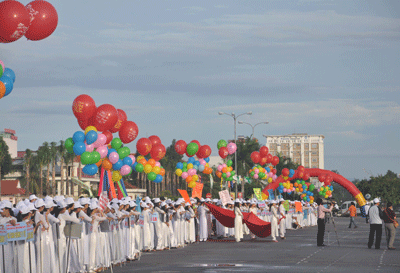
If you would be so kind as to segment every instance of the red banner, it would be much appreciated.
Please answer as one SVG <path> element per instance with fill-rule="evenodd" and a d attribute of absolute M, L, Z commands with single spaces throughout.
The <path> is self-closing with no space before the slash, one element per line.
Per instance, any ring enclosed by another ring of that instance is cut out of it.
<path fill-rule="evenodd" d="M 189 196 L 186 190 L 182 190 L 178 189 L 179 192 L 184 199 L 186 203 L 190 203 L 191 204 Z"/>

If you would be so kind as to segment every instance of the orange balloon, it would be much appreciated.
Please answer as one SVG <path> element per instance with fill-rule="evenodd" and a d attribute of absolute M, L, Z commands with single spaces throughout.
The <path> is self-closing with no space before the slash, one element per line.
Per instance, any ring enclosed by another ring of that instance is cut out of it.
<path fill-rule="evenodd" d="M 149 159 L 147 163 L 151 165 L 153 168 L 155 166 L 156 162 L 155 160 L 151 158 L 152 159 Z"/>
<path fill-rule="evenodd" d="M 189 183 L 193 180 L 192 176 L 188 176 L 186 179 L 186 182 Z"/>
<path fill-rule="evenodd" d="M 165 174 L 165 169 L 162 168 L 162 170 L 161 168 L 159 174 L 162 176 L 166 175 Z"/>
<path fill-rule="evenodd" d="M 102 165 L 103 159 L 100 159 L 96 164 L 97 167 L 100 167 Z"/>
<path fill-rule="evenodd" d="M 228 170 L 227 166 L 226 168 L 225 166 L 222 170 L 223 173 L 226 173 Z"/>
<path fill-rule="evenodd" d="M 108 159 L 104 159 L 102 163 L 102 167 L 107 170 L 111 170 L 112 168 L 112 164 Z"/>
<path fill-rule="evenodd" d="M 147 161 L 145 158 L 142 159 L 138 162 L 144 166 L 149 163 Z"/>
<path fill-rule="evenodd" d="M 3 98 L 6 92 L 6 88 L 3 82 L 0 82 L 0 99 Z"/>
<path fill-rule="evenodd" d="M 227 167 L 227 171 L 230 172 L 233 170 L 233 167 Z"/>
<path fill-rule="evenodd" d="M 222 173 L 220 171 L 216 171 L 216 174 L 218 178 L 221 178 Z"/>

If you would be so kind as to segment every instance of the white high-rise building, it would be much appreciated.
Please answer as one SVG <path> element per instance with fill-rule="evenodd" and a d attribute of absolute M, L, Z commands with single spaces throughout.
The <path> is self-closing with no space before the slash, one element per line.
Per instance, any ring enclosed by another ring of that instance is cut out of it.
<path fill-rule="evenodd" d="M 16 134 L 15 130 L 8 129 L 4 129 L 4 131 L 0 131 L 0 138 L 1 136 L 9 148 L 9 152 L 10 154 L 12 159 L 13 159 L 17 158 L 18 154 L 17 144 L 18 142 L 18 138 L 16 135 Z"/>
<path fill-rule="evenodd" d="M 266 145 L 273 156 L 279 153 L 283 156 L 288 157 L 292 159 L 294 163 L 299 164 L 307 168 L 317 168 L 324 169 L 324 135 L 310 135 L 303 133 L 295 133 L 290 135 L 263 135 L 266 139 Z"/>

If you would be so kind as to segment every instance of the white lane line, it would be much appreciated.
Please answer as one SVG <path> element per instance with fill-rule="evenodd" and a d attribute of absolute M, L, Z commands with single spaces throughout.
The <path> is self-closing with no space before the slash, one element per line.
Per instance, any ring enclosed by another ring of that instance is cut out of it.
<path fill-rule="evenodd" d="M 380 270 L 382 265 L 383 265 L 383 260 L 384 254 L 385 254 L 387 250 L 385 249 L 382 254 L 380 258 L 380 262 L 377 268 L 377 272 L 378 271 Z"/>
<path fill-rule="evenodd" d="M 353 251 L 350 251 L 348 252 L 336 260 L 331 263 L 320 271 L 318 273 L 325 271 L 327 269 L 339 261 L 343 258 L 345 257 Z"/>

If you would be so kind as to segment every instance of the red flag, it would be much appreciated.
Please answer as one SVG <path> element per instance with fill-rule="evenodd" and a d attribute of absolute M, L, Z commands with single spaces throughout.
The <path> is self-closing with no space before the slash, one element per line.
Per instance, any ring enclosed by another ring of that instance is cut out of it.
<path fill-rule="evenodd" d="M 186 190 L 182 190 L 178 189 L 179 192 L 184 199 L 185 201 L 186 202 L 191 204 L 191 202 L 188 194 Z"/>
<path fill-rule="evenodd" d="M 192 198 L 198 197 L 200 200 L 202 197 L 202 192 L 204 184 L 200 183 L 196 183 L 196 186 L 193 188 L 192 193 Z"/>
<path fill-rule="evenodd" d="M 107 191 L 102 191 L 102 192 L 99 199 L 99 204 L 100 208 L 104 211 L 106 207 L 109 202 L 109 200 L 108 196 Z"/>

